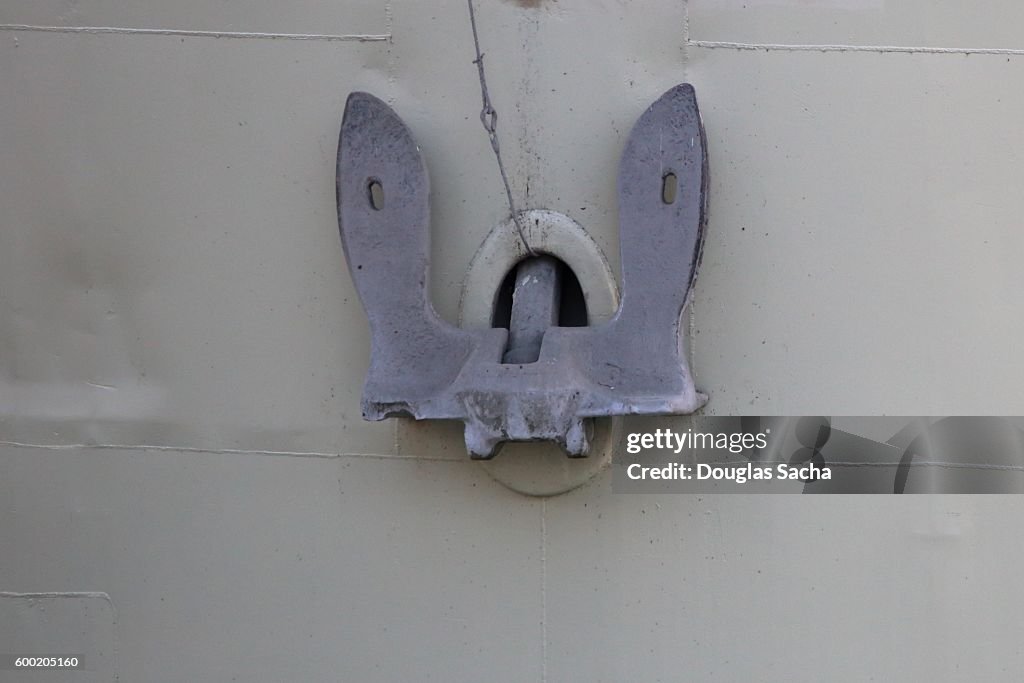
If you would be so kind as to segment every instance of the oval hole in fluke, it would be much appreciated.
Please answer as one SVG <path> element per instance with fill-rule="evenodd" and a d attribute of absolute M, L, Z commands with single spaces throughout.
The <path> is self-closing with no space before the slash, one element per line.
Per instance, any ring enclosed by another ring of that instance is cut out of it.
<path fill-rule="evenodd" d="M 368 180 L 367 190 L 369 203 L 373 209 L 378 211 L 383 209 L 385 200 L 383 186 L 379 179 L 372 178 Z"/>
<path fill-rule="evenodd" d="M 674 204 L 676 200 L 678 188 L 678 178 L 674 172 L 669 171 L 663 175 L 662 182 L 661 196 L 664 204 L 669 205 Z"/>

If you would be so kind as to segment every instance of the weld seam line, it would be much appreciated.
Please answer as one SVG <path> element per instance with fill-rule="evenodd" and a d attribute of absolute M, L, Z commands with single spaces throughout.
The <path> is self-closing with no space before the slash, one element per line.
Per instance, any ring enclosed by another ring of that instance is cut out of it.
<path fill-rule="evenodd" d="M 330 459 L 337 458 L 362 458 L 454 462 L 463 462 L 461 458 L 446 458 L 431 456 L 410 455 L 379 453 L 333 453 L 310 451 L 278 451 L 251 449 L 221 449 L 175 446 L 162 446 L 139 444 L 39 444 L 9 441 L 0 441 L 0 446 L 60 451 L 89 449 L 94 450 L 126 450 L 191 453 L 202 454 L 245 455 Z"/>
<path fill-rule="evenodd" d="M 178 36 L 194 37 L 245 39 L 295 40 L 306 41 L 337 42 L 385 42 L 391 39 L 390 34 L 313 34 L 291 33 L 220 31 L 206 30 L 142 28 L 100 26 L 56 26 L 9 24 L 0 24 L 0 31 L 102 34 Z"/>
<path fill-rule="evenodd" d="M 1024 55 L 1024 49 L 1006 48 L 970 48 L 923 46 L 896 46 L 840 44 L 796 44 L 774 43 L 750 43 L 723 41 L 688 40 L 687 45 L 708 49 L 728 49 L 744 51 L 802 51 L 825 52 L 855 52 L 953 54 Z"/>

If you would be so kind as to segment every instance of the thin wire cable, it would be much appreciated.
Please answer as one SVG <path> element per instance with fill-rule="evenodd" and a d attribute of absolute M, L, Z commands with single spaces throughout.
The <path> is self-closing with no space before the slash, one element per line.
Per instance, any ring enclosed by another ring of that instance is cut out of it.
<path fill-rule="evenodd" d="M 476 22 L 473 0 L 467 0 L 474 42 L 476 57 L 473 63 L 477 66 L 480 84 L 482 100 L 482 108 L 480 114 L 480 120 L 487 134 L 496 159 L 506 194 L 510 212 L 520 239 L 528 254 L 532 257 L 537 255 L 527 241 L 520 217 L 515 204 L 501 154 L 497 133 L 497 111 L 493 108 L 488 91 L 483 60 L 484 56 L 481 51 Z"/>

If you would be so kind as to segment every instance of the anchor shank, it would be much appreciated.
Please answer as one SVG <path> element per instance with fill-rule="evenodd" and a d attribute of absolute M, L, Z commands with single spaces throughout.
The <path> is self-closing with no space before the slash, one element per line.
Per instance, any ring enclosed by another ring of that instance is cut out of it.
<path fill-rule="evenodd" d="M 549 256 L 540 256 L 523 261 L 517 268 L 515 286 L 513 294 L 508 346 L 503 357 L 504 364 L 522 364 L 533 363 L 538 359 L 544 334 L 551 327 L 557 325 L 561 291 L 561 276 L 557 261 Z"/>

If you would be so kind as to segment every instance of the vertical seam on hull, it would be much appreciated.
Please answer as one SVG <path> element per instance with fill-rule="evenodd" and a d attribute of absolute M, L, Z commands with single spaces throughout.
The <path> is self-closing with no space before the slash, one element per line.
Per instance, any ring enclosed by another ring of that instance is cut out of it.
<path fill-rule="evenodd" d="M 541 574 L 541 678 L 542 683 L 547 683 L 547 631 L 546 578 L 546 500 L 541 499 L 541 550 L 540 554 Z"/>

